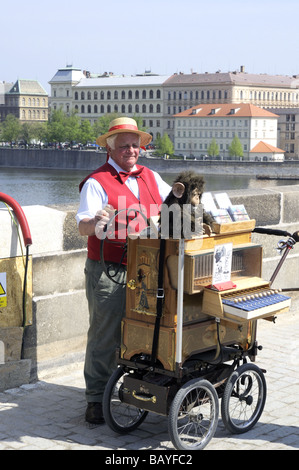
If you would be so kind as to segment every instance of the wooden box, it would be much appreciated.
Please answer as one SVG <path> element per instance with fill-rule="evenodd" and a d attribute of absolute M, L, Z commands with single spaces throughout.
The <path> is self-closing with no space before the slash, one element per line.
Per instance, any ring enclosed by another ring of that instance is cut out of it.
<path fill-rule="evenodd" d="M 224 243 L 232 242 L 234 247 L 233 264 L 233 277 L 250 276 L 261 276 L 262 250 L 261 246 L 250 243 L 250 233 L 244 232 L 231 235 L 204 237 L 185 241 L 184 272 L 184 323 L 192 321 L 201 321 L 204 317 L 202 310 L 202 293 L 205 286 L 211 284 L 212 266 L 212 260 L 215 246 Z M 156 318 L 158 271 L 160 247 L 160 239 L 129 239 L 128 244 L 127 289 L 126 302 L 126 317 L 134 320 L 138 320 L 154 324 Z M 179 240 L 166 240 L 164 274 L 164 296 L 161 326 L 175 327 L 177 323 L 177 289 Z M 188 295 L 195 295 L 194 299 L 190 299 Z"/>
<path fill-rule="evenodd" d="M 253 219 L 248 220 L 219 224 L 214 222 L 213 225 L 213 231 L 218 234 L 242 232 L 245 231 L 245 232 L 252 231 L 255 227 L 255 223 L 257 222 Z"/>
<path fill-rule="evenodd" d="M 122 323 L 122 330 L 121 359 L 130 360 L 135 357 L 142 354 L 151 356 L 154 330 L 154 324 L 129 319 L 125 318 Z M 182 340 L 182 364 L 193 355 L 197 353 L 215 349 L 215 356 L 218 349 L 218 342 L 217 325 L 215 320 L 211 319 L 183 327 Z M 248 349 L 254 340 L 254 330 L 252 322 L 249 322 L 241 328 L 237 325 L 229 321 L 221 320 L 219 327 L 219 338 L 222 345 L 226 345 L 239 344 L 244 350 Z M 176 367 L 176 328 L 160 327 L 160 331 L 157 356 L 164 369 L 171 371 L 175 371 Z"/>
<path fill-rule="evenodd" d="M 209 249 L 196 252 L 186 252 L 184 266 L 184 293 L 193 294 L 200 292 L 207 286 L 212 284 L 212 280 L 214 256 L 214 250 Z M 260 277 L 262 268 L 262 246 L 249 243 L 244 245 L 237 245 L 233 247 L 231 274 L 231 278 L 233 282 L 240 277 L 251 277 L 253 276 Z M 173 288 L 177 290 L 178 280 L 178 255 L 170 255 L 167 259 L 167 264 L 169 271 L 170 282 Z"/>

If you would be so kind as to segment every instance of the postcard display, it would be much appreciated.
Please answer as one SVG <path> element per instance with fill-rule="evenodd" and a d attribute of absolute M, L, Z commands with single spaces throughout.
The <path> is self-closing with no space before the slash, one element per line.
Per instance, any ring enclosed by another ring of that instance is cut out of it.
<path fill-rule="evenodd" d="M 272 319 L 274 315 L 288 310 L 290 301 L 279 293 L 270 288 L 270 284 L 261 278 L 262 262 L 262 246 L 251 242 L 251 233 L 255 225 L 255 220 L 250 219 L 243 205 L 233 206 L 225 192 L 215 195 L 216 203 L 211 193 L 205 193 L 202 201 L 205 208 L 214 218 L 213 231 L 210 235 L 202 235 L 184 241 L 183 311 L 182 344 L 182 363 L 199 352 L 215 350 L 216 357 L 222 345 L 237 345 L 246 351 L 251 349 L 256 337 L 256 322 L 258 318 Z M 157 294 L 160 239 L 128 238 L 128 257 L 126 313 L 122 323 L 122 340 L 120 357 L 125 360 L 131 360 L 141 354 L 151 356 L 153 337 L 156 318 Z M 178 273 L 180 240 L 168 239 L 165 246 L 165 258 L 163 276 L 163 310 L 160 326 L 157 359 L 166 370 L 174 372 L 176 365 L 176 357 L 177 309 L 179 292 L 178 283 Z M 243 307 L 247 301 L 256 302 L 253 308 Z"/>

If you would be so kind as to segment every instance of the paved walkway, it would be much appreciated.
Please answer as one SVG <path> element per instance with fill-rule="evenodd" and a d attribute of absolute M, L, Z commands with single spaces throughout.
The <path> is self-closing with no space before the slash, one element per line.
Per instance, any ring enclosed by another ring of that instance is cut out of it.
<path fill-rule="evenodd" d="M 127 435 L 117 435 L 105 425 L 99 426 L 88 426 L 84 420 L 85 404 L 82 368 L 63 376 L 52 377 L 31 385 L 27 385 L 0 393 L 0 450 L 113 450 L 152 450 L 159 451 L 174 450 L 169 439 L 167 418 L 150 413 L 144 423 L 132 433 Z M 258 341 L 263 347 L 257 358 L 257 365 L 267 370 L 266 376 L 268 392 L 265 409 L 258 423 L 250 432 L 240 435 L 230 435 L 223 425 L 220 418 L 215 436 L 205 449 L 212 450 L 299 450 L 299 313 L 291 311 L 277 319 L 276 325 L 263 320 L 259 322 Z"/>

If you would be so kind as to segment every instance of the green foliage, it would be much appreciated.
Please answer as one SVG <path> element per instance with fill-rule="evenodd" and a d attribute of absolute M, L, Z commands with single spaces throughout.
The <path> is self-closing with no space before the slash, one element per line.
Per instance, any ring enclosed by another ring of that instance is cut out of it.
<path fill-rule="evenodd" d="M 167 133 L 164 133 L 162 137 L 162 139 L 159 135 L 156 139 L 156 145 L 157 153 L 161 155 L 165 155 L 165 154 L 169 155 L 173 155 L 174 151 L 174 147 L 172 142 Z"/>
<path fill-rule="evenodd" d="M 1 137 L 3 141 L 7 141 L 12 143 L 14 141 L 18 140 L 21 130 L 21 125 L 19 121 L 14 115 L 10 114 L 9 113 L 6 118 L 2 125 L 2 133 Z"/>
<path fill-rule="evenodd" d="M 25 122 L 21 124 L 19 120 L 13 115 L 8 115 L 3 123 L 1 123 L 0 134 L 1 140 L 10 142 L 22 139 L 28 145 L 32 140 L 41 141 L 46 141 L 56 143 L 68 142 L 72 145 L 73 142 L 79 142 L 84 145 L 88 142 L 93 142 L 98 136 L 108 132 L 110 122 L 121 115 L 117 113 L 107 114 L 101 117 L 92 125 L 88 119 L 81 120 L 76 111 L 69 115 L 60 110 L 53 110 L 50 115 L 47 123 L 41 123 Z M 143 120 L 141 116 L 133 116 L 139 129 L 146 131 L 143 127 Z"/>
<path fill-rule="evenodd" d="M 209 146 L 207 151 L 209 156 L 218 156 L 219 154 L 219 147 L 217 143 L 215 138 L 213 138 Z"/>
<path fill-rule="evenodd" d="M 243 150 L 242 145 L 238 137 L 236 136 L 235 136 L 232 141 L 230 146 L 229 147 L 229 152 L 230 156 L 236 156 L 243 157 Z"/>

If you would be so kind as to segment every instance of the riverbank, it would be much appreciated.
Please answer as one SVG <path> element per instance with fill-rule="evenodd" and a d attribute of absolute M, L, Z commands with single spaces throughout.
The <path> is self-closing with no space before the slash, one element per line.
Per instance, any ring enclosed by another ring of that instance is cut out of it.
<path fill-rule="evenodd" d="M 299 178 L 299 161 L 271 162 L 255 162 L 232 160 L 225 161 L 199 160 L 189 160 L 165 159 L 158 157 L 147 157 L 141 156 L 138 162 L 150 168 L 159 172 L 176 173 L 186 170 L 193 170 L 204 175 L 245 175 L 254 177 L 263 176 L 269 178 L 278 179 Z M 102 152 L 78 150 L 64 150 L 16 149 L 0 148 L 0 168 L 21 168 L 44 169 L 85 170 L 93 170 L 103 164 L 106 160 L 106 153 Z"/>

